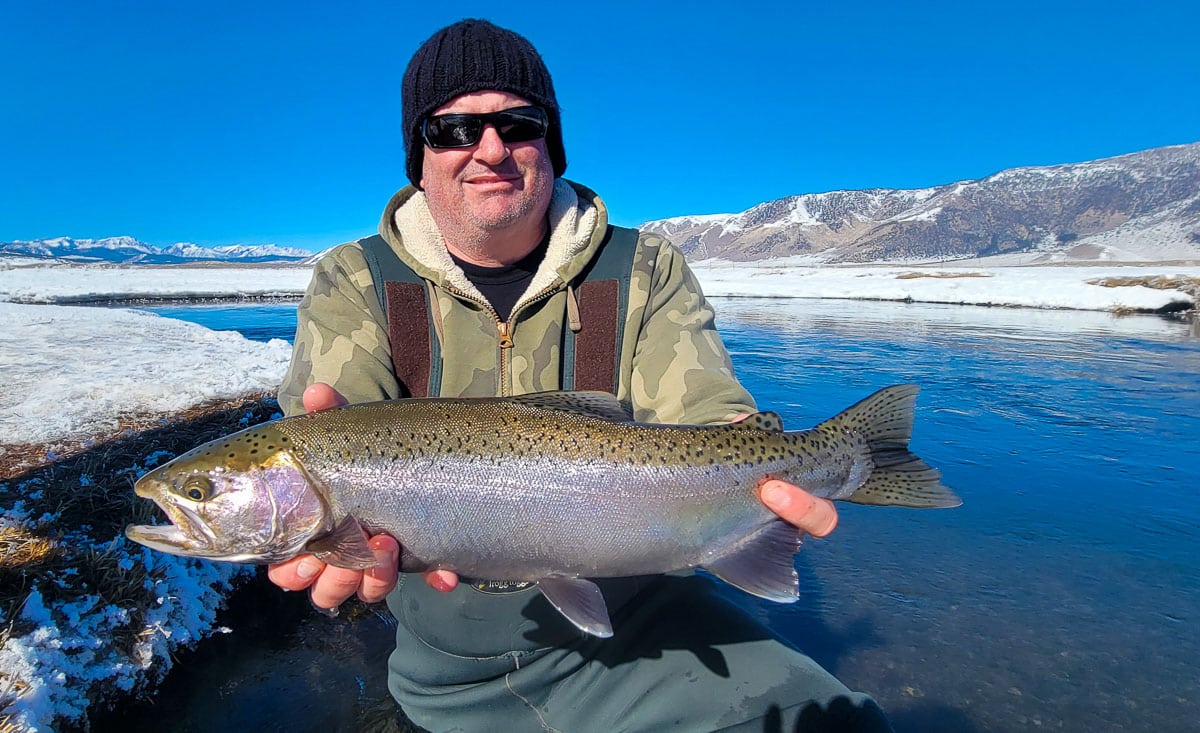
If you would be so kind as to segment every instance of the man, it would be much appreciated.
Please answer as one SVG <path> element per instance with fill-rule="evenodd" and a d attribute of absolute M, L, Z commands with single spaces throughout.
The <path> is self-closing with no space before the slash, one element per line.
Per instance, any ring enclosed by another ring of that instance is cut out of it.
<path fill-rule="evenodd" d="M 437 31 L 412 57 L 403 80 L 403 119 L 410 186 L 397 193 L 385 209 L 378 239 L 345 244 L 320 261 L 299 312 L 295 353 L 279 399 L 286 413 L 407 395 L 413 387 L 398 380 L 398 364 L 415 349 L 389 329 L 408 315 L 373 281 L 371 248 L 384 246 L 421 280 L 430 297 L 417 329 L 430 320 L 441 351 L 440 374 L 429 390 L 445 396 L 490 396 L 559 389 L 567 365 L 562 346 L 568 330 L 589 337 L 575 286 L 610 239 L 606 208 L 594 192 L 562 179 L 566 164 L 558 107 L 549 73 L 528 40 L 484 21 L 466 20 Z M 380 565 L 364 573 L 328 566 L 308 555 L 270 568 L 271 580 L 292 591 L 310 588 L 314 605 L 332 608 L 355 593 L 368 602 L 385 598 L 398 622 L 397 647 L 389 662 L 389 687 L 409 718 L 425 728 L 464 730 L 761 730 L 772 721 L 782 729 L 889 730 L 873 701 L 850 691 L 808 659 L 717 596 L 707 578 L 691 575 L 601 580 L 617 634 L 608 640 L 584 635 L 556 614 L 534 586 L 499 579 L 461 579 L 446 569 L 397 580 L 398 545 L 392 537 L 370 538 Z M 629 237 L 635 245 L 620 347 L 616 394 L 640 421 L 672 423 L 721 423 L 755 410 L 751 398 L 734 378 L 727 354 L 713 327 L 712 313 L 678 250 L 656 236 Z M 760 486 L 761 499 L 775 512 L 808 534 L 826 536 L 837 523 L 833 505 L 777 480 Z"/>

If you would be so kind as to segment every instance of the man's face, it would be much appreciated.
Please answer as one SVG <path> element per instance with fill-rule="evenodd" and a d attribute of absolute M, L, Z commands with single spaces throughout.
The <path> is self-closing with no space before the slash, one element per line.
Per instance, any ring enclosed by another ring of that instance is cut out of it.
<path fill-rule="evenodd" d="M 501 140 L 495 128 L 488 124 L 477 144 L 468 148 L 435 149 L 425 146 L 421 182 L 433 218 L 448 240 L 476 241 L 481 234 L 502 231 L 518 225 L 540 226 L 540 220 L 546 215 L 552 193 L 554 175 L 544 138 L 526 142 L 507 143 Z M 461 95 L 434 111 L 434 115 L 457 113 L 486 113 L 530 105 L 529 101 L 508 92 L 484 91 Z"/>

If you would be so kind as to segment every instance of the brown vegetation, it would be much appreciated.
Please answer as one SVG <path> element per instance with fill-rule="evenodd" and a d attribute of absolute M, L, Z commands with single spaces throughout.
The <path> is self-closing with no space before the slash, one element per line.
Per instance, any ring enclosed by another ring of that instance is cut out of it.
<path fill-rule="evenodd" d="M 1200 278 L 1185 276 L 1120 276 L 1096 278 L 1087 281 L 1087 283 L 1106 287 L 1142 286 L 1154 289 L 1167 290 L 1177 290 L 1188 294 L 1198 302 L 1200 302 Z"/>
<path fill-rule="evenodd" d="M 896 275 L 896 279 L 912 279 L 927 278 L 950 279 L 991 277 L 992 275 L 988 273 L 976 272 L 948 273 L 949 272 L 907 272 Z"/>

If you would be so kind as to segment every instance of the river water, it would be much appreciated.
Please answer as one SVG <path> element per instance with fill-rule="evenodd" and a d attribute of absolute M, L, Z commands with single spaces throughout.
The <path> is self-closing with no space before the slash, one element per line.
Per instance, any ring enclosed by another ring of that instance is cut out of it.
<path fill-rule="evenodd" d="M 774 604 L 727 591 L 852 687 L 873 694 L 901 731 L 1192 731 L 1200 729 L 1200 632 L 1200 335 L 1192 325 L 1151 316 L 844 301 L 717 299 L 719 322 L 740 377 L 764 409 L 778 410 L 790 429 L 808 427 L 889 383 L 921 384 L 913 446 L 965 500 L 961 508 L 933 511 L 842 505 L 839 529 L 826 540 L 808 540 L 798 558 L 802 597 L 795 605 Z M 238 729 L 356 730 L 387 709 L 384 667 L 390 629 L 386 610 L 348 621 L 310 614 L 301 598 L 272 591 L 257 617 L 184 659 L 152 702 L 124 712 L 121 728 L 203 731 Z M 294 305 L 161 308 L 157 312 L 263 337 L 292 337 Z"/>

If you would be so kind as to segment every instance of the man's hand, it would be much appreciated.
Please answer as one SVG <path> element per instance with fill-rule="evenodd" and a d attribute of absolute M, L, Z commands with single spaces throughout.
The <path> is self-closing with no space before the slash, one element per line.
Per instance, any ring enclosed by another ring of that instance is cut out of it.
<path fill-rule="evenodd" d="M 268 566 L 268 578 L 275 584 L 288 590 L 299 591 L 309 587 L 313 604 L 321 608 L 335 608 L 355 593 L 365 602 L 376 602 L 384 599 L 397 583 L 400 548 L 395 539 L 388 535 L 382 534 L 369 538 L 369 546 L 380 565 L 363 571 L 330 566 L 310 554 L 301 555 L 285 562 Z M 303 395 L 303 406 L 308 413 L 348 404 L 347 400 L 328 384 L 316 383 L 307 388 Z M 437 570 L 424 574 L 426 582 L 433 588 L 443 591 L 453 590 L 459 579 L 451 571 Z"/>
<path fill-rule="evenodd" d="M 807 534 L 820 538 L 829 535 L 836 527 L 838 519 L 837 510 L 832 502 L 812 495 L 795 485 L 776 479 L 770 479 L 760 482 L 758 488 L 760 500 L 772 511 Z M 732 422 L 739 422 L 750 415 L 744 413 L 735 418 Z"/>

